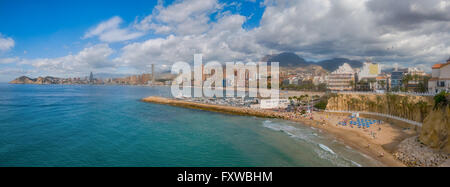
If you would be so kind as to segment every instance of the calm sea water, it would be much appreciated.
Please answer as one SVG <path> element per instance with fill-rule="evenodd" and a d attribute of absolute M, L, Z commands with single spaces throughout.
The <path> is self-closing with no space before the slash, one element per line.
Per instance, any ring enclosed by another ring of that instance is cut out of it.
<path fill-rule="evenodd" d="M 169 96 L 170 88 L 165 87 L 103 86 L 75 85 L 18 85 L 0 84 L 0 166 L 375 166 L 377 162 L 313 128 L 296 123 L 280 120 L 228 115 L 210 112 L 140 102 L 141 98 L 152 95 Z"/>

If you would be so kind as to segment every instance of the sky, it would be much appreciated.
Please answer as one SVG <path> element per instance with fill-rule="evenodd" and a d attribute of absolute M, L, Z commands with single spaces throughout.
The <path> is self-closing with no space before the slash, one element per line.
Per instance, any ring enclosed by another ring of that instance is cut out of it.
<path fill-rule="evenodd" d="M 23 75 L 32 77 L 45 76 L 68 77 L 88 76 L 89 72 L 100 73 L 134 74 L 148 72 L 151 64 L 155 64 L 158 70 L 169 70 L 171 64 L 179 61 L 192 62 L 194 53 L 202 53 L 204 61 L 228 62 L 233 61 L 259 61 L 264 55 L 285 52 L 293 52 L 304 58 L 315 61 L 339 57 L 357 60 L 371 59 L 389 69 L 395 62 L 402 67 L 417 67 L 429 72 L 433 64 L 446 61 L 450 55 L 450 0 L 253 0 L 173 0 L 169 1 L 131 0 L 0 0 L 0 82 L 6 82 Z"/>

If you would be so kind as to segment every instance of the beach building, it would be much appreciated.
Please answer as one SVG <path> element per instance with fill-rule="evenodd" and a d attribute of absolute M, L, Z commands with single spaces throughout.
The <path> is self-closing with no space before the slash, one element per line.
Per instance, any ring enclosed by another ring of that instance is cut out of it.
<path fill-rule="evenodd" d="M 363 65 L 363 66 L 359 72 L 358 73 L 358 81 L 360 81 L 363 79 L 376 79 L 376 78 L 380 73 L 381 75 L 381 65 L 376 63 L 369 62 L 365 62 Z"/>
<path fill-rule="evenodd" d="M 376 90 L 387 90 L 389 89 L 389 85 L 390 79 L 389 75 L 385 74 L 380 74 L 380 75 L 376 77 Z"/>
<path fill-rule="evenodd" d="M 348 91 L 353 89 L 353 85 L 355 81 L 355 73 L 351 66 L 349 64 L 345 63 L 342 65 L 336 70 L 329 75 L 327 79 L 328 81 L 327 85 L 329 90 L 336 91 Z"/>
<path fill-rule="evenodd" d="M 450 58 L 449 58 L 446 63 L 442 63 L 436 64 L 432 66 L 432 78 L 429 80 L 428 87 L 429 92 L 437 93 L 444 90 L 449 91 L 450 91 Z"/>
<path fill-rule="evenodd" d="M 283 109 L 287 108 L 290 103 L 291 102 L 287 99 L 263 99 L 261 100 L 260 101 L 260 108 L 263 109 L 275 109 L 279 108 Z"/>
<path fill-rule="evenodd" d="M 424 71 L 417 67 L 410 67 L 408 68 L 407 69 L 407 74 L 411 75 L 412 76 L 416 75 L 421 76 L 426 76 L 426 73 Z"/>
<path fill-rule="evenodd" d="M 378 86 L 378 82 L 377 78 L 381 73 L 381 65 L 377 63 L 367 62 L 365 62 L 360 70 L 357 74 L 357 79 L 359 83 L 358 86 L 360 90 L 376 90 Z"/>
<path fill-rule="evenodd" d="M 314 76 L 312 82 L 313 84 L 317 86 L 318 85 L 324 83 L 325 83 L 325 76 Z"/>

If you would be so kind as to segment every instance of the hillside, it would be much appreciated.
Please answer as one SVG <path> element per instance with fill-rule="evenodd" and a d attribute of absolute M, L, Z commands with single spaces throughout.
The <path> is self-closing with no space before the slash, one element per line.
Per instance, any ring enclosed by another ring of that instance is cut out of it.
<path fill-rule="evenodd" d="M 16 78 L 15 80 L 8 82 L 11 84 L 35 84 L 33 83 L 37 80 L 36 79 L 32 79 L 28 77 L 24 76 L 20 76 L 22 77 Z"/>
<path fill-rule="evenodd" d="M 274 55 L 267 55 L 261 59 L 264 62 L 279 62 L 279 66 L 282 67 L 286 67 L 290 68 L 295 67 L 302 67 L 302 68 L 315 66 L 319 66 L 323 68 L 323 70 L 331 72 L 335 70 L 340 66 L 345 63 L 347 63 L 353 68 L 361 68 L 363 64 L 362 62 L 356 60 L 352 60 L 344 58 L 337 58 L 329 59 L 317 62 L 308 61 L 294 53 L 289 52 L 285 52 L 280 54 Z"/>
<path fill-rule="evenodd" d="M 269 62 L 279 62 L 279 66 L 282 67 L 305 67 L 311 64 L 311 63 L 300 57 L 294 53 L 286 52 L 280 54 L 271 56 L 265 56 L 267 57 L 263 58 L 263 61 Z"/>
<path fill-rule="evenodd" d="M 344 58 L 332 58 L 334 59 L 324 60 L 316 63 L 319 65 L 323 67 L 325 69 L 329 71 L 335 71 L 340 66 L 345 63 L 347 63 L 353 68 L 361 68 L 363 64 L 362 62 L 354 60 L 352 60 Z"/>
<path fill-rule="evenodd" d="M 41 77 L 34 79 L 24 76 L 22 76 L 10 82 L 10 84 L 57 84 L 62 80 L 59 78 L 51 77 L 49 76 L 45 77 Z"/>
<path fill-rule="evenodd" d="M 438 102 L 433 109 L 433 110 L 425 119 L 423 124 L 422 131 L 420 137 L 420 141 L 425 144 L 435 149 L 441 150 L 445 152 L 450 154 L 450 135 L 449 137 L 450 129 L 450 94 L 441 93 L 435 97 L 436 102 Z"/>
<path fill-rule="evenodd" d="M 307 65 L 309 66 L 301 67 L 280 67 L 280 71 L 294 74 L 297 73 L 312 73 L 313 75 L 320 76 L 325 75 L 329 72 L 328 71 L 324 69 L 320 66 L 316 65 Z"/>

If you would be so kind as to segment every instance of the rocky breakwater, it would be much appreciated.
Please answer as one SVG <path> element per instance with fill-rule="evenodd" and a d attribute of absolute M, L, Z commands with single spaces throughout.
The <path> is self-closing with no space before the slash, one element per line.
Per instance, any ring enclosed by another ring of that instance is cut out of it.
<path fill-rule="evenodd" d="M 181 107 L 210 111 L 224 113 L 239 115 L 253 116 L 271 118 L 288 118 L 281 113 L 276 112 L 268 110 L 264 110 L 254 109 L 242 107 L 237 107 L 220 105 L 200 103 L 175 99 L 160 97 L 151 96 L 146 98 L 142 99 L 142 101 L 152 103 L 162 104 Z"/>

